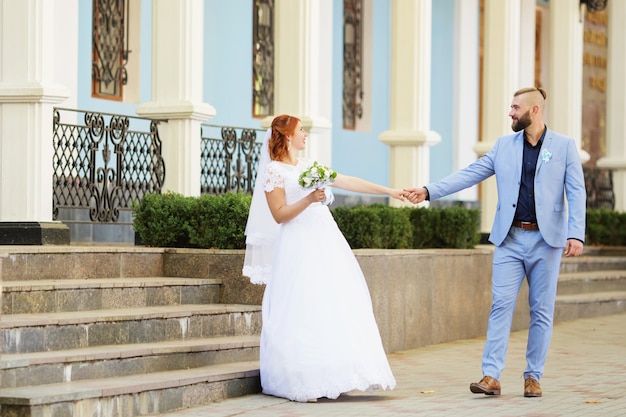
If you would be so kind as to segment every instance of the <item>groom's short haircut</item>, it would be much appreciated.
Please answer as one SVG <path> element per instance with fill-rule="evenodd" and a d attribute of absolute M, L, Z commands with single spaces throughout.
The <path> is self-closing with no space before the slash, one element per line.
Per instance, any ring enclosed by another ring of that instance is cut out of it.
<path fill-rule="evenodd" d="M 534 92 L 539 92 L 545 101 L 546 98 L 547 100 L 547 94 L 545 90 L 543 88 L 539 87 L 526 87 L 528 88 L 523 88 L 519 90 L 514 93 L 514 97 L 516 97 L 523 94 Z"/>

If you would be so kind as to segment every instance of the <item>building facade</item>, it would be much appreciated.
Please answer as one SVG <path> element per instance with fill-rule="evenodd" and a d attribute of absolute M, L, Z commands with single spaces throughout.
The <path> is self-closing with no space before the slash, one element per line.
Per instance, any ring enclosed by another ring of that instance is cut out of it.
<path fill-rule="evenodd" d="M 548 91 L 547 126 L 576 139 L 585 167 L 611 170 L 613 209 L 626 210 L 626 146 L 622 137 L 626 120 L 626 55 L 620 50 L 625 44 L 626 2 L 607 0 L 605 9 L 591 12 L 582 0 L 175 0 L 0 0 L 0 222 L 6 229 L 31 228 L 56 232 L 60 226 L 53 208 L 55 144 L 53 121 L 58 108 L 134 116 L 159 121 L 162 159 L 167 172 L 159 189 L 193 196 L 202 193 L 201 132 L 203 124 L 265 129 L 276 114 L 288 113 L 300 117 L 311 136 L 306 155 L 345 173 L 395 187 L 419 186 L 444 177 L 486 153 L 500 136 L 511 132 L 508 114 L 512 93 L 523 86 L 541 86 Z M 450 201 L 482 208 L 482 232 L 490 230 L 496 204 L 495 181 L 490 180 L 449 197 Z M 338 201 L 343 204 L 367 203 L 378 200 L 337 191 Z"/>

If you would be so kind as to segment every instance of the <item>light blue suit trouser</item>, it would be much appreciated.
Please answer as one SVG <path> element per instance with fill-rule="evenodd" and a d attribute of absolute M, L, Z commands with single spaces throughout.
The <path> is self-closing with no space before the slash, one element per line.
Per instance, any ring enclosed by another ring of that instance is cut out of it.
<path fill-rule="evenodd" d="M 513 315 L 519 291 L 524 278 L 528 279 L 529 290 L 530 321 L 526 354 L 527 365 L 524 372 L 539 381 L 542 375 L 552 335 L 554 308 L 559 270 L 563 248 L 555 248 L 548 245 L 543 239 L 539 231 L 527 231 L 513 226 L 504 242 L 495 248 L 492 275 L 492 306 L 489 318 L 486 343 L 484 349 L 482 364 L 483 375 L 500 379 L 500 375 L 504 367 Z"/>

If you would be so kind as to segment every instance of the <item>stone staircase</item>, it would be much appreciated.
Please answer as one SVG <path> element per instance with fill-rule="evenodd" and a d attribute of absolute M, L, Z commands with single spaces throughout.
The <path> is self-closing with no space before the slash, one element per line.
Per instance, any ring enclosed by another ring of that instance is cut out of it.
<path fill-rule="evenodd" d="M 577 258 L 564 258 L 559 277 L 555 310 L 555 321 L 560 322 L 583 318 L 621 313 L 626 311 L 626 250 L 611 249 L 585 248 L 585 255 Z"/>
<path fill-rule="evenodd" d="M 258 360 L 261 323 L 260 298 L 262 287 L 249 285 L 239 272 L 243 258 L 241 251 L 221 251 L 216 255 L 209 252 L 130 247 L 104 250 L 71 247 L 67 249 L 47 248 L 14 251 L 6 250 L 0 253 L 0 276 L 2 280 L 0 382 L 0 417 L 130 417 L 159 414 L 243 395 L 260 392 Z M 613 252 L 590 248 L 583 257 L 563 259 L 555 315 L 556 322 L 626 312 L 626 250 Z M 527 311 L 516 311 L 520 327 L 529 321 Z M 523 310 L 525 301 L 517 304 Z"/>
<path fill-rule="evenodd" d="M 583 256 L 572 258 L 563 258 L 561 263 L 556 300 L 554 318 L 555 323 L 593 317 L 616 314 L 626 312 L 626 248 L 617 248 L 609 249 L 593 247 L 586 247 Z M 528 329 L 529 320 L 528 291 L 527 281 L 523 281 L 513 318 L 512 331 Z"/>
<path fill-rule="evenodd" d="M 2 260 L 2 315 L 0 319 L 2 342 L 0 393 L 0 417 L 52 417 L 113 416 L 128 417 L 160 413 L 260 391 L 258 360 L 261 319 L 260 305 L 220 304 L 221 282 L 219 278 L 207 279 L 163 276 L 163 253 L 147 251 L 141 252 L 25 253 L 4 256 Z"/>

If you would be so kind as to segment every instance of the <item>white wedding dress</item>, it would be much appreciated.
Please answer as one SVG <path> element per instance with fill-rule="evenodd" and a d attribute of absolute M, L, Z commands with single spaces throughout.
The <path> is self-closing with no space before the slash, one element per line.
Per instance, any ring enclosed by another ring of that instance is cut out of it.
<path fill-rule="evenodd" d="M 396 383 L 387 360 L 373 313 L 369 291 L 362 272 L 352 251 L 333 218 L 328 207 L 315 202 L 295 218 L 281 225 L 275 245 L 271 276 L 265 290 L 262 305 L 263 322 L 260 351 L 260 371 L 263 393 L 296 401 L 306 401 L 323 397 L 334 399 L 343 393 L 355 390 L 393 389 Z M 284 187 L 287 204 L 294 203 L 312 191 L 298 186 L 298 176 L 310 165 L 304 160 L 299 160 L 298 166 L 294 166 L 275 161 L 268 164 L 265 191 Z"/>

